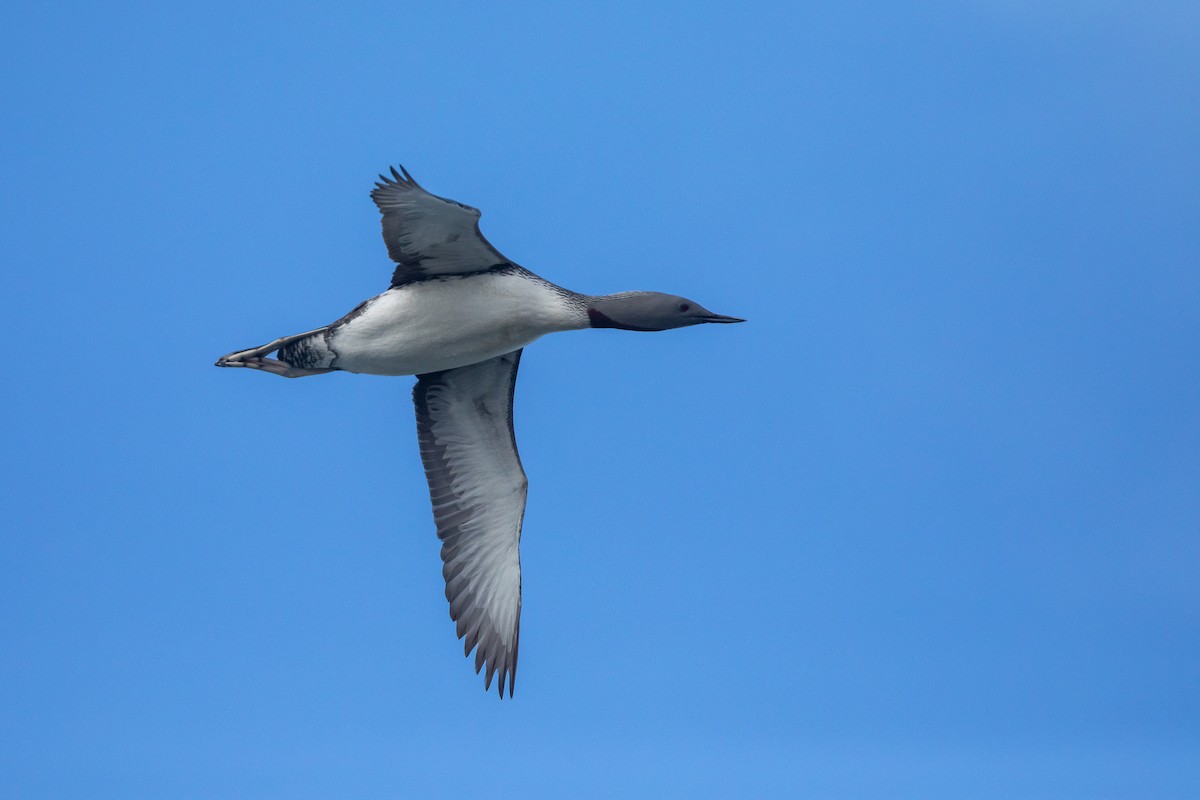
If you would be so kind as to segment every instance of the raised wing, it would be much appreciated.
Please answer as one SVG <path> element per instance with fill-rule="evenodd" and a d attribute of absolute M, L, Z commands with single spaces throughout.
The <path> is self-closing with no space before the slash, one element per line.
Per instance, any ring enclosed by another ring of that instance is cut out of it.
<path fill-rule="evenodd" d="M 392 179 L 382 175 L 370 195 L 382 214 L 383 236 L 390 258 L 399 265 L 394 272 L 391 285 L 395 287 L 430 276 L 478 272 L 508 261 L 481 234 L 477 223 L 481 215 L 480 210 L 428 193 L 402 168 L 399 173 L 392 167 Z"/>
<path fill-rule="evenodd" d="M 518 649 L 521 585 L 519 546 L 528 484 L 518 455 L 512 424 L 513 395 L 521 350 L 468 366 L 420 375 L 414 390 L 419 446 L 429 486 L 437 532 L 442 542 L 441 554 L 451 617 L 457 624 L 457 637 L 464 639 L 464 655 L 476 648 L 475 672 L 486 666 L 485 689 L 489 689 L 494 675 L 499 672 L 498 689 L 503 698 L 505 680 L 512 697 Z"/>

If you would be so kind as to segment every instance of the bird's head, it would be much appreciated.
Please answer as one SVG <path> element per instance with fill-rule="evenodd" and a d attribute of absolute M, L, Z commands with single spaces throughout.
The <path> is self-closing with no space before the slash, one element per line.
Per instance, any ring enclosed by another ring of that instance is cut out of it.
<path fill-rule="evenodd" d="M 614 328 L 639 331 L 658 331 L 689 326 L 704 323 L 735 323 L 745 321 L 739 318 L 715 314 L 697 303 L 684 297 L 655 292 L 627 292 L 618 294 L 588 298 L 587 312 L 591 327 L 600 328 Z"/>

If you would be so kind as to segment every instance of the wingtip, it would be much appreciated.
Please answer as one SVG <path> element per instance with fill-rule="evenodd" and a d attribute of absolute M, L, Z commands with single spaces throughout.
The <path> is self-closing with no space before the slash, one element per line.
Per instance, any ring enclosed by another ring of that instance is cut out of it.
<path fill-rule="evenodd" d="M 507 684 L 507 696 L 511 699 L 513 696 L 513 688 L 515 673 L 511 670 L 500 670 L 499 678 L 497 682 L 498 695 L 502 701 L 505 696 L 506 682 Z"/>
<path fill-rule="evenodd" d="M 409 187 L 420 189 L 422 188 L 401 163 L 395 166 L 388 166 L 392 177 L 382 174 L 378 176 L 380 180 L 376 184 L 377 189 L 385 189 L 396 186 Z"/>
<path fill-rule="evenodd" d="M 480 675 L 481 667 L 487 666 L 483 672 L 485 683 L 485 692 L 490 692 L 492 681 L 496 678 L 498 696 L 503 699 L 505 695 L 506 684 L 509 699 L 513 697 L 515 681 L 515 669 L 503 667 L 498 667 L 486 659 L 476 667 L 476 673 Z"/>

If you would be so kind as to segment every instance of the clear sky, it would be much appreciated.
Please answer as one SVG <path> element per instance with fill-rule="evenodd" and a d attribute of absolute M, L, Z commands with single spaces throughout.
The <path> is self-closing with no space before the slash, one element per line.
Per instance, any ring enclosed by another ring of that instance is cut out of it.
<path fill-rule="evenodd" d="M 649 797 L 1196 798 L 1200 793 L 1200 12 L 1194 2 L 955 1 L 950 3 L 392 3 L 21 3 L 0 11 L 1 301 L 7 357 L 0 423 L 8 468 L 0 505 L 0 795 L 6 798 Z M 678 293 L 749 323 L 648 334 L 598 330 L 556 335 L 526 349 L 517 393 L 516 428 L 531 485 L 522 551 L 525 601 L 515 699 L 485 694 L 449 622 L 406 379 L 338 374 L 296 381 L 211 366 L 218 355 L 328 323 L 386 286 L 391 271 L 368 192 L 377 173 L 401 161 L 431 190 L 484 209 L 483 230 L 506 255 L 556 283 L 588 293 L 650 288 Z"/>

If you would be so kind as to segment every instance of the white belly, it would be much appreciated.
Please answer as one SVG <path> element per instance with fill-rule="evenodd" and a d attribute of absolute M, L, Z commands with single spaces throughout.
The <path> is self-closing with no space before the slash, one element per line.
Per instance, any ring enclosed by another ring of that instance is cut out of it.
<path fill-rule="evenodd" d="M 390 290 L 372 299 L 359 315 L 336 327 L 329 343 L 336 354 L 334 366 L 351 372 L 384 375 L 407 375 L 427 373 L 468 365 L 520 349 L 546 333 L 588 326 L 585 312 L 566 304 L 554 288 L 540 282 L 511 275 L 486 275 L 421 282 Z"/>

